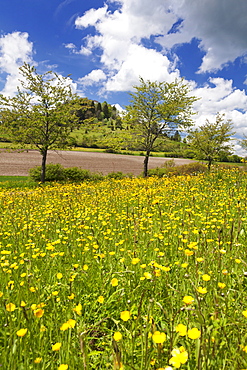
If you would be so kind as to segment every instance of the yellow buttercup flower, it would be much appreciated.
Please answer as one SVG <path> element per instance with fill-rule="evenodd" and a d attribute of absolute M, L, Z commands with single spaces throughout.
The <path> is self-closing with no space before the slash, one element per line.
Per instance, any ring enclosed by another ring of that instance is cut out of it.
<path fill-rule="evenodd" d="M 202 294 L 206 294 L 207 292 L 207 290 L 204 286 L 204 288 L 200 286 L 197 288 L 197 291 Z"/>
<path fill-rule="evenodd" d="M 115 341 L 120 341 L 122 338 L 122 334 L 118 331 L 119 332 L 115 332 L 113 337 Z"/>
<path fill-rule="evenodd" d="M 188 337 L 191 339 L 198 339 L 201 335 L 201 331 L 200 331 L 196 328 L 191 328 L 193 329 L 189 329 L 187 335 L 188 333 Z"/>
<path fill-rule="evenodd" d="M 176 331 L 177 332 L 178 332 L 180 336 L 186 336 L 187 332 L 187 327 L 185 325 L 181 324 L 177 325 L 175 329 Z"/>
<path fill-rule="evenodd" d="M 162 344 L 166 339 L 166 334 L 163 332 L 157 331 L 156 330 L 152 336 L 153 341 L 157 344 Z"/>
<path fill-rule="evenodd" d="M 104 297 L 103 296 L 99 296 L 99 299 L 98 297 L 97 301 L 102 304 L 104 301 Z"/>
<path fill-rule="evenodd" d="M 6 309 L 8 312 L 12 312 L 16 309 L 16 305 L 12 303 L 8 303 L 10 304 L 6 304 Z"/>
<path fill-rule="evenodd" d="M 16 332 L 17 336 L 22 337 L 24 337 L 26 334 L 28 329 L 27 328 L 23 329 L 25 328 L 21 329 Z"/>
<path fill-rule="evenodd" d="M 122 311 L 120 314 L 120 318 L 124 321 L 128 321 L 130 319 L 130 315 L 131 315 L 129 311 Z"/>
<path fill-rule="evenodd" d="M 184 296 L 183 301 L 185 304 L 189 305 L 193 303 L 194 302 L 194 298 L 191 296 Z"/>
<path fill-rule="evenodd" d="M 61 347 L 62 343 L 58 342 L 53 345 L 52 346 L 52 351 L 59 351 Z"/>
<path fill-rule="evenodd" d="M 111 285 L 114 287 L 118 285 L 118 279 L 117 278 L 113 278 L 111 281 Z"/>

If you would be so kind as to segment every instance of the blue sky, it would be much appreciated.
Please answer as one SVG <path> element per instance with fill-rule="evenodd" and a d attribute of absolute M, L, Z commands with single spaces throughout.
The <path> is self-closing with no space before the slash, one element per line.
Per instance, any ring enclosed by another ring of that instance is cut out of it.
<path fill-rule="evenodd" d="M 201 98 L 193 107 L 198 113 L 195 117 L 196 125 L 204 124 L 206 118 L 213 121 L 217 113 L 224 113 L 227 119 L 232 119 L 236 131 L 235 138 L 243 138 L 247 133 L 247 5 L 246 0 L 154 0 L 87 0 L 2 0 L 0 15 L 0 90 L 3 94 L 14 95 L 19 78 L 18 69 L 25 61 L 36 66 L 37 70 L 41 73 L 51 69 L 64 76 L 71 74 L 74 90 L 83 96 L 100 101 L 106 100 L 112 104 L 118 104 L 123 107 L 128 103 L 128 92 L 132 90 L 132 86 L 138 84 L 139 76 L 150 80 L 171 82 L 177 77 L 183 77 L 190 83 L 193 94 Z M 238 144 L 235 139 L 235 149 L 238 154 L 245 154 Z"/>

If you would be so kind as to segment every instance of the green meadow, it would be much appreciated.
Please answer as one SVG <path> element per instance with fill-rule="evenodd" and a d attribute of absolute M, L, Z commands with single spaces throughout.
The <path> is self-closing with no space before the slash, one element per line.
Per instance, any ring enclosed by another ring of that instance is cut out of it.
<path fill-rule="evenodd" d="M 3 370 L 65 370 L 108 369 L 121 370 L 222 369 L 234 370 L 247 369 L 247 257 L 247 197 L 247 173 L 236 169 L 225 169 L 195 176 L 184 176 L 143 179 L 139 178 L 115 180 L 111 179 L 77 184 L 52 184 L 44 186 L 4 188 L 0 183 L 0 263 L 1 269 L 0 292 L 0 365 Z"/>

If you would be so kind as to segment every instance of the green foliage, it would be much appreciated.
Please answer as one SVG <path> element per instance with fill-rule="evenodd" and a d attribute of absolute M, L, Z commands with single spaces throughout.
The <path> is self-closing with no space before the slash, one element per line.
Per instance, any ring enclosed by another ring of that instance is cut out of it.
<path fill-rule="evenodd" d="M 207 119 L 204 125 L 203 125 L 191 132 L 187 138 L 191 147 L 197 154 L 197 159 L 206 159 L 208 162 L 208 169 L 210 169 L 212 163 L 222 155 L 226 156 L 232 153 L 232 146 L 230 144 L 233 126 L 231 120 L 224 121 L 224 115 L 217 114 L 215 123 L 210 123 Z"/>
<path fill-rule="evenodd" d="M 192 112 L 192 105 L 196 98 L 189 95 L 190 87 L 181 80 L 177 80 L 171 83 L 163 82 L 159 83 L 157 82 L 145 81 L 140 77 L 140 86 L 134 86 L 135 93 L 130 94 L 131 98 L 130 103 L 126 108 L 127 112 L 125 119 L 129 129 L 134 137 L 141 145 L 140 149 L 145 151 L 144 170 L 144 176 L 147 176 L 148 164 L 149 157 L 155 146 L 156 140 L 160 137 L 167 138 L 167 135 L 182 128 L 190 127 L 192 124 L 191 118 Z"/>
<path fill-rule="evenodd" d="M 89 170 L 83 169 L 81 169 L 77 167 L 73 167 L 69 168 L 64 168 L 63 171 L 65 181 L 78 182 L 90 179 L 92 178 L 92 174 Z"/>
<path fill-rule="evenodd" d="M 198 162 L 193 162 L 193 163 L 176 166 L 172 164 L 173 165 L 168 166 L 167 167 L 166 162 L 163 167 L 159 167 L 155 169 L 151 169 L 148 171 L 148 175 L 151 176 L 156 176 L 160 177 L 169 176 L 175 176 L 192 175 L 196 175 L 200 173 L 203 173 L 207 171 L 207 166 Z"/>
<path fill-rule="evenodd" d="M 62 166 L 59 164 L 49 164 L 47 165 L 46 166 L 46 180 L 47 182 L 60 181 L 65 180 L 64 170 Z M 42 172 L 42 167 L 40 166 L 35 166 L 34 168 L 30 169 L 29 174 L 30 178 L 34 181 L 39 182 L 41 182 Z"/>
<path fill-rule="evenodd" d="M 21 89 L 19 86 L 17 95 L 11 98 L 0 95 L 1 110 L 0 111 L 2 126 L 8 133 L 12 140 L 24 144 L 30 144 L 37 148 L 42 156 L 42 176 L 41 181 L 45 182 L 45 174 L 47 154 L 49 149 L 66 148 L 70 143 L 69 138 L 71 131 L 77 127 L 79 118 L 76 113 L 78 106 L 77 97 L 72 92 L 69 79 L 61 76 L 51 71 L 42 74 L 38 74 L 35 68 L 26 63 L 20 69 L 23 79 L 21 82 Z"/>

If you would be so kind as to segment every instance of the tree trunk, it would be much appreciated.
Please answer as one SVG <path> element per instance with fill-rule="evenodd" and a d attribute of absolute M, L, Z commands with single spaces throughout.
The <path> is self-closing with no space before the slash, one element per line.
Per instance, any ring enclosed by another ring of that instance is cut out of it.
<path fill-rule="evenodd" d="M 147 151 L 144 159 L 144 167 L 143 176 L 144 178 L 148 176 L 148 164 L 150 153 L 150 151 Z"/>
<path fill-rule="evenodd" d="M 45 182 L 46 166 L 47 153 L 47 149 L 44 149 L 41 153 L 42 157 L 42 161 L 41 176 L 41 182 L 43 183 Z"/>
<path fill-rule="evenodd" d="M 208 171 L 210 172 L 211 167 L 212 163 L 213 160 L 210 158 L 208 160 Z"/>

